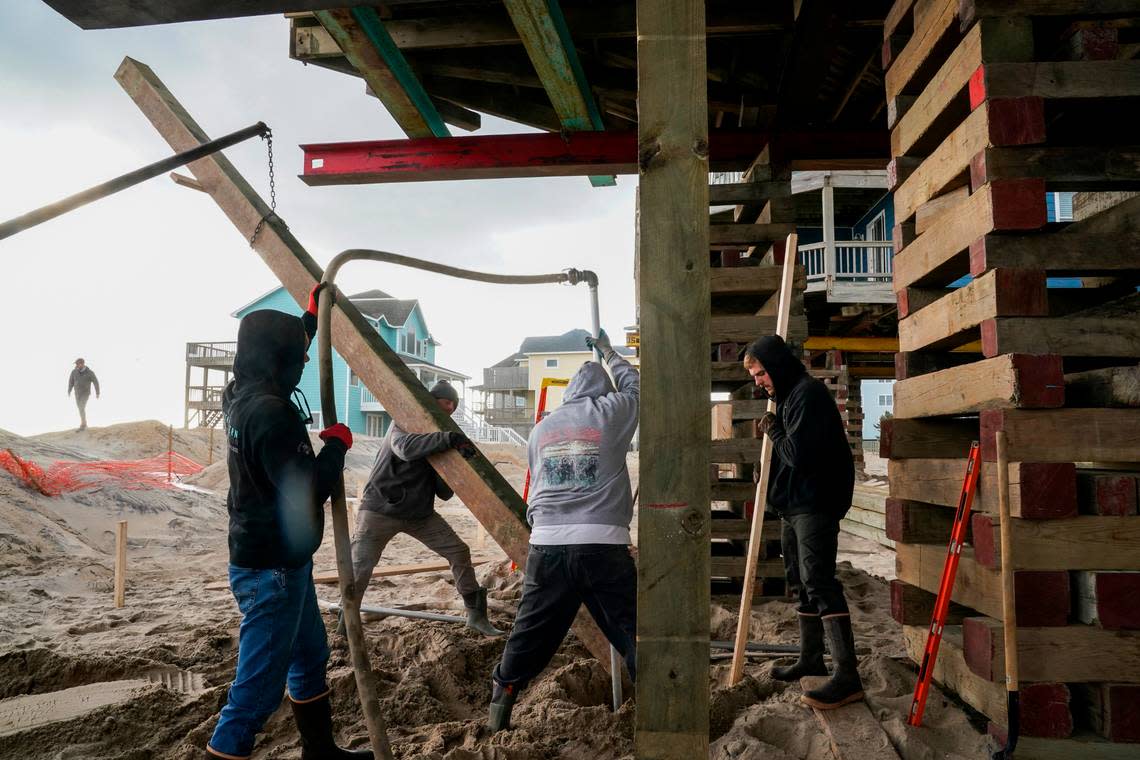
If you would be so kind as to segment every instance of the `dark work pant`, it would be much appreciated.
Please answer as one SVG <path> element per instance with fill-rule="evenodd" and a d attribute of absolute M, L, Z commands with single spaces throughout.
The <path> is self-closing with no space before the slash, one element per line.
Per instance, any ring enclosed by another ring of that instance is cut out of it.
<path fill-rule="evenodd" d="M 368 586 L 373 571 L 380 559 L 383 551 L 392 538 L 401 533 L 406 533 L 448 561 L 459 593 L 463 595 L 474 593 L 480 588 L 473 566 L 469 549 L 443 517 L 434 511 L 427 517 L 420 520 L 407 520 L 393 517 L 369 510 L 362 510 L 357 513 L 356 529 L 352 542 L 352 551 L 356 589 L 361 598 Z"/>
<path fill-rule="evenodd" d="M 815 612 L 823 616 L 847 613 L 848 609 L 841 585 L 836 576 L 837 541 L 840 521 L 830 516 L 813 514 L 783 516 L 781 543 L 787 581 L 794 586 L 798 586 L 800 611 L 810 613 Z"/>
<path fill-rule="evenodd" d="M 77 392 L 75 395 L 75 400 L 80 416 L 81 428 L 87 428 L 87 422 L 85 410 L 89 399 L 89 393 L 86 394 Z"/>
<path fill-rule="evenodd" d="M 547 666 L 570 628 L 581 605 L 585 605 L 613 647 L 623 656 L 631 678 L 635 677 L 636 591 L 636 569 L 627 547 L 623 545 L 584 544 L 577 545 L 541 546 L 531 545 L 527 562 L 522 596 L 515 622 L 500 662 L 492 676 L 499 685 L 513 685 L 522 690 Z"/>

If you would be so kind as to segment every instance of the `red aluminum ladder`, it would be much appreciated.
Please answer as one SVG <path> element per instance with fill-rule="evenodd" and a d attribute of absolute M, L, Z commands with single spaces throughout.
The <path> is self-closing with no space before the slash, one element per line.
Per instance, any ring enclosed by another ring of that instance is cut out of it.
<path fill-rule="evenodd" d="M 955 515 L 942 576 L 913 698 L 907 723 L 918 728 L 921 723 L 936 660 L 951 600 L 953 587 L 980 472 L 981 458 L 979 442 L 975 441 L 970 447 L 964 481 Z"/>

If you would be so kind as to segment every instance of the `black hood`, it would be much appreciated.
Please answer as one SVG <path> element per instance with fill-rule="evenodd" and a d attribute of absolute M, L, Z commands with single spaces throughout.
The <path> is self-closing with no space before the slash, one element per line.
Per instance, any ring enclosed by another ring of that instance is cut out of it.
<path fill-rule="evenodd" d="M 776 335 L 759 338 L 748 347 L 746 354 L 755 358 L 761 363 L 771 378 L 775 389 L 776 399 L 784 399 L 806 372 L 804 365 L 791 351 L 782 338 Z"/>
<path fill-rule="evenodd" d="M 228 391 L 239 395 L 254 389 L 271 392 L 287 398 L 298 385 L 304 369 L 306 350 L 306 331 L 302 319 L 276 310 L 258 310 L 248 314 L 240 321 L 234 367 L 234 381 Z"/>

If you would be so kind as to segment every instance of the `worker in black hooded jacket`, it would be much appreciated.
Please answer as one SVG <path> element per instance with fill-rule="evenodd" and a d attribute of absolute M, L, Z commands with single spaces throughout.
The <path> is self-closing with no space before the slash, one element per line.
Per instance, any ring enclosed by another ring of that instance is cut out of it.
<path fill-rule="evenodd" d="M 824 686 L 804 693 L 803 700 L 814 707 L 827 710 L 862 698 L 863 690 L 857 667 L 849 610 L 835 571 L 839 523 L 850 507 L 854 483 L 854 464 L 844 427 L 833 397 L 821 381 L 811 377 L 779 336 L 764 336 L 747 347 L 743 364 L 758 386 L 776 401 L 776 413 L 767 413 L 758 423 L 759 430 L 771 439 L 773 456 L 767 495 L 768 508 L 782 519 L 782 549 L 788 583 L 799 588 L 800 656 L 793 666 L 772 668 L 773 678 L 790 682 L 806 675 L 826 675 L 823 638 L 825 627 L 836 672 Z"/>
<path fill-rule="evenodd" d="M 303 760 L 341 760 L 373 758 L 371 751 L 345 751 L 334 744 L 326 669 L 330 653 L 312 579 L 312 556 L 323 539 L 324 507 L 352 443 L 351 431 L 340 423 L 319 433 L 325 444 L 315 456 L 300 409 L 291 400 L 302 373 L 316 325 L 315 291 L 303 319 L 273 310 L 255 310 L 240 320 L 233 380 L 224 390 L 223 403 L 228 440 L 230 585 L 242 615 L 236 675 L 205 756 L 238 760 L 251 756 L 256 734 L 279 705 L 286 686 L 301 739 Z"/>

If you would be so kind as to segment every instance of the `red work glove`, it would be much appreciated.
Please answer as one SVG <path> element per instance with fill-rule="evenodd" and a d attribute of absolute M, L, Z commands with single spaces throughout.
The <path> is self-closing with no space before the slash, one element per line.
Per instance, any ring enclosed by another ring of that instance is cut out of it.
<path fill-rule="evenodd" d="M 306 312 L 316 317 L 318 313 L 318 295 L 323 288 L 328 284 L 323 281 L 319 281 L 310 292 L 309 300 Z"/>
<path fill-rule="evenodd" d="M 328 442 L 331 440 L 335 440 L 343 444 L 347 450 L 352 448 L 353 442 L 353 437 L 350 429 L 342 423 L 337 423 L 319 432 L 319 436 L 322 441 Z"/>

